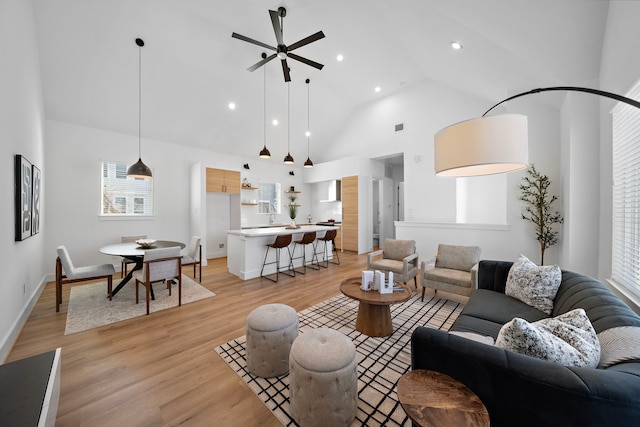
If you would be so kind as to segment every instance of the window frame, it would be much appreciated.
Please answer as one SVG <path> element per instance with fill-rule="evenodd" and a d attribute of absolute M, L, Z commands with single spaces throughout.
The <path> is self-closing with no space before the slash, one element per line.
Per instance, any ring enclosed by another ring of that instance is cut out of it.
<path fill-rule="evenodd" d="M 127 177 L 126 172 L 131 164 L 117 161 L 102 160 L 100 164 L 101 169 L 100 192 L 100 199 L 99 216 L 104 219 L 141 218 L 151 218 L 155 216 L 155 187 L 153 177 L 145 179 Z M 114 206 L 116 201 L 123 198 L 125 199 L 124 212 L 116 212 L 112 207 L 111 212 L 106 212 L 110 208 L 105 205 L 108 198 Z M 140 197 L 148 202 L 143 204 L 144 207 L 142 212 L 136 213 Z M 108 190 L 107 186 L 112 186 Z"/>

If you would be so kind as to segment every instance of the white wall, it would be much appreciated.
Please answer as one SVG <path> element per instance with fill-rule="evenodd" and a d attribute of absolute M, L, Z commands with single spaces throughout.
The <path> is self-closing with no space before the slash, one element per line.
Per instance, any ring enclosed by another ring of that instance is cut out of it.
<path fill-rule="evenodd" d="M 48 231 L 45 246 L 45 271 L 53 274 L 55 248 L 64 243 L 77 265 L 84 265 L 109 262 L 119 266 L 119 258 L 100 254 L 99 247 L 118 241 L 123 234 L 146 234 L 151 238 L 188 242 L 194 230 L 198 230 L 203 240 L 203 253 L 209 253 L 206 246 L 208 236 L 204 168 L 209 167 L 241 171 L 241 176 L 248 176 L 250 180 L 260 177 L 280 182 L 288 186 L 297 181 L 304 194 L 302 179 L 288 176 L 290 168 L 273 159 L 267 160 L 241 158 L 187 147 L 167 142 L 142 139 L 142 157 L 144 162 L 154 170 L 155 201 L 156 216 L 152 218 L 113 219 L 100 217 L 100 165 L 102 160 L 123 161 L 132 161 L 137 154 L 137 137 L 126 135 L 54 121 L 46 121 L 47 149 L 45 162 L 48 167 L 46 194 L 48 202 L 45 227 Z M 190 222 L 195 218 L 205 219 L 199 228 Z M 250 175 L 241 166 L 250 162 Z M 199 184 L 200 193 L 190 190 Z M 237 228 L 241 223 L 232 221 L 231 226 Z M 194 204 L 193 198 L 199 196 L 201 200 Z M 200 210 L 200 216 L 192 212 Z"/>
<path fill-rule="evenodd" d="M 42 221 L 47 217 L 46 196 L 44 190 L 48 184 L 47 175 L 48 171 L 44 161 L 43 122 L 43 104 L 32 5 L 31 1 L 17 0 L 3 0 L 0 4 L 0 55 L 2 62 L 0 69 L 0 149 L 3 153 L 1 167 L 3 202 L 0 206 L 0 269 L 4 276 L 1 284 L 0 313 L 0 362 L 5 359 L 23 323 L 29 315 L 31 307 L 38 298 L 47 264 L 54 265 L 54 258 L 48 258 L 47 263 L 43 262 L 43 241 L 48 228 L 41 222 L 40 233 L 20 242 L 14 242 L 14 156 L 19 153 L 40 168 L 44 180 L 41 204 Z"/>

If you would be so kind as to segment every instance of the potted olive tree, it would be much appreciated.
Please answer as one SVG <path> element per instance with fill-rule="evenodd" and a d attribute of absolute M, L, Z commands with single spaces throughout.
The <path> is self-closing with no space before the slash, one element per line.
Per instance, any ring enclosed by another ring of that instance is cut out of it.
<path fill-rule="evenodd" d="M 551 183 L 550 179 L 545 175 L 538 172 L 533 164 L 527 169 L 527 175 L 522 178 L 522 182 L 519 187 L 521 193 L 520 200 L 526 203 L 524 210 L 521 215 L 524 220 L 531 222 L 534 226 L 537 241 L 539 242 L 541 254 L 541 261 L 540 265 L 544 265 L 544 254 L 546 249 L 558 242 L 558 231 L 554 228 L 554 224 L 563 224 L 563 215 L 552 208 L 553 202 L 557 200 L 557 195 L 550 195 L 548 189 Z"/>

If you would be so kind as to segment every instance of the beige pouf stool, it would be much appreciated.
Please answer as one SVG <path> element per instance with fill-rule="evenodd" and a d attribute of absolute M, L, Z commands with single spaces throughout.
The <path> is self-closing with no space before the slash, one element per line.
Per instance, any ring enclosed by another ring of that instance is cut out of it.
<path fill-rule="evenodd" d="M 289 370 L 289 355 L 292 344 L 298 335 L 298 317 L 296 312 L 293 308 L 283 304 L 267 304 L 254 309 L 247 318 L 246 327 L 246 357 L 247 369 L 255 375 L 267 378 L 286 374 Z"/>
<path fill-rule="evenodd" d="M 357 364 L 355 347 L 351 339 L 340 332 L 329 328 L 317 328 L 301 334 L 293 343 L 290 355 L 289 391 L 290 395 L 290 414 L 298 424 L 305 427 L 314 426 L 349 426 L 355 419 L 357 408 Z"/>

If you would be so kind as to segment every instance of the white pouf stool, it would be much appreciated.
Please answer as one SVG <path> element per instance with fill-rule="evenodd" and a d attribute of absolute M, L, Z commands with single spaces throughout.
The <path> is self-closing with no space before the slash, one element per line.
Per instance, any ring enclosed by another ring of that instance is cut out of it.
<path fill-rule="evenodd" d="M 246 325 L 246 357 L 247 369 L 255 375 L 267 378 L 286 374 L 289 370 L 289 355 L 292 344 L 298 335 L 298 317 L 296 312 L 293 308 L 283 304 L 267 304 L 254 309 L 247 318 Z"/>
<path fill-rule="evenodd" d="M 357 366 L 355 346 L 350 338 L 338 331 L 328 328 L 319 328 L 301 334 L 294 342 L 291 349 L 289 374 L 290 414 L 300 426 L 349 426 L 355 419 L 357 408 Z"/>

